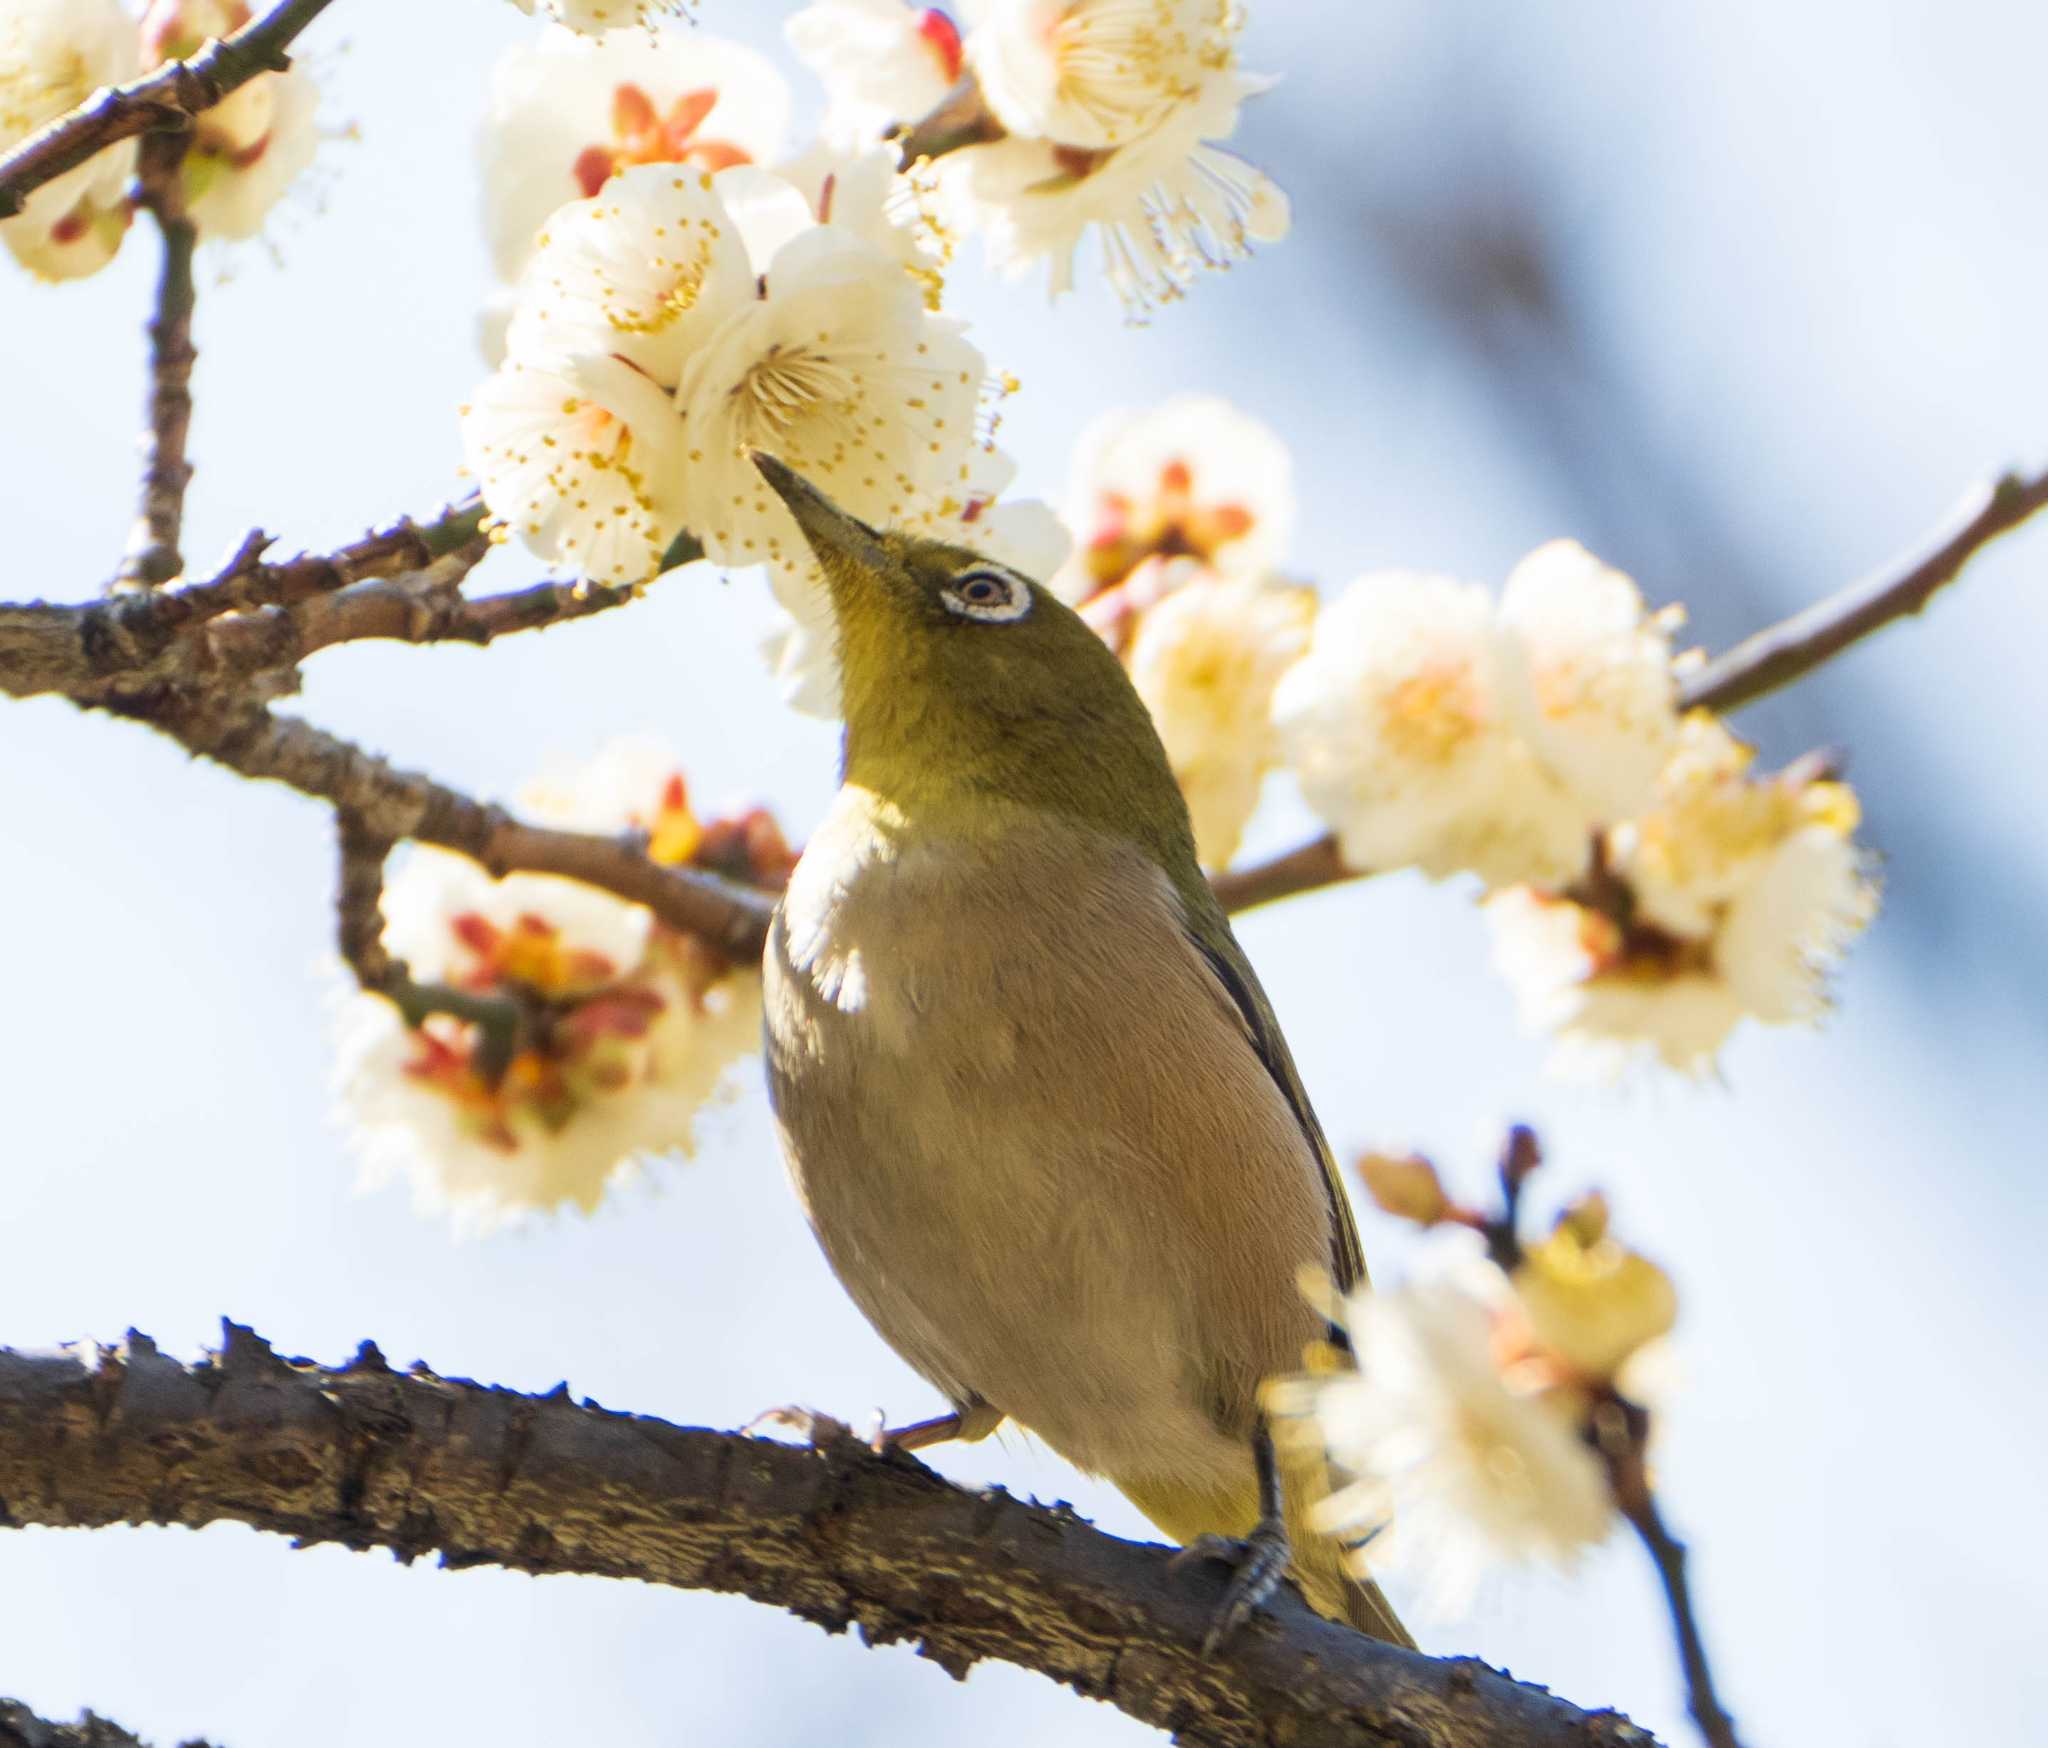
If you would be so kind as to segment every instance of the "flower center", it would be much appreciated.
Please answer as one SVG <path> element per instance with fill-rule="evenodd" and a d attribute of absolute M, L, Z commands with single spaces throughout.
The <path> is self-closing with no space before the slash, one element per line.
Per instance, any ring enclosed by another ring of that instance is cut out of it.
<path fill-rule="evenodd" d="M 726 140 L 697 137 L 697 130 L 719 101 L 717 88 L 707 87 L 684 93 L 663 113 L 640 86 L 623 82 L 615 88 L 611 114 L 612 142 L 587 145 L 576 158 L 571 169 L 585 198 L 594 197 L 616 171 L 632 165 L 667 162 L 690 163 L 710 172 L 753 162 L 748 151 Z"/>
<path fill-rule="evenodd" d="M 799 420 L 816 431 L 836 448 L 853 443 L 859 436 L 854 410 L 861 400 L 861 382 L 855 371 L 826 353 L 776 344 L 769 347 L 730 392 L 742 402 L 741 419 L 749 438 L 786 442 Z M 785 450 L 796 460 L 797 451 Z"/>

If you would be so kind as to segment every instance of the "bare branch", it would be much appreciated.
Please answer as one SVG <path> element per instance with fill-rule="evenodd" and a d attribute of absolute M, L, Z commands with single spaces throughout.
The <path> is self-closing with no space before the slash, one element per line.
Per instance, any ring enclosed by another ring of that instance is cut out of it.
<path fill-rule="evenodd" d="M 286 48 L 331 0 L 281 0 L 224 40 L 212 40 L 188 60 L 171 61 L 122 86 L 104 89 L 64 116 L 58 117 L 0 158 L 0 219 L 16 214 L 32 191 L 119 141 L 150 132 L 186 132 L 193 118 L 251 79 L 289 66 Z"/>
<path fill-rule="evenodd" d="M 1311 891 L 1363 875 L 1343 864 L 1335 835 L 1326 835 L 1259 864 L 1220 871 L 1211 877 L 1211 884 L 1227 912 L 1243 911 L 1302 892 Z"/>
<path fill-rule="evenodd" d="M 41 1717 L 21 1702 L 0 1698 L 0 1748 L 149 1748 L 147 1743 L 122 1727 L 89 1711 L 74 1722 L 66 1724 L 53 1723 Z M 205 1742 L 195 1739 L 182 1743 L 179 1748 L 210 1748 Z"/>
<path fill-rule="evenodd" d="M 115 679 L 156 677 L 180 665 L 179 639 L 225 614 L 307 603 L 367 581 L 428 572 L 451 586 L 489 550 L 480 533 L 484 507 L 473 497 L 450 506 L 422 526 L 404 518 L 328 555 L 302 555 L 276 564 L 262 560 L 270 541 L 259 529 L 248 534 L 224 567 L 206 582 L 77 605 L 39 602 L 0 605 L 0 691 L 22 698 L 56 691 L 88 697 Z M 525 592 L 467 605 L 447 635 L 468 640 L 547 622 Z M 251 645 L 278 634 L 268 631 L 235 631 L 217 645 L 182 658 L 187 671 L 199 673 L 213 660 L 251 672 Z M 338 635 L 319 634 L 311 648 L 341 640 Z M 404 635 L 402 631 L 364 630 L 359 635 Z M 555 618 L 578 616 L 562 609 Z"/>
<path fill-rule="evenodd" d="M 130 586 L 153 587 L 177 576 L 184 566 L 180 546 L 185 492 L 193 472 L 186 453 L 193 404 L 189 385 L 196 359 L 191 330 L 197 300 L 192 266 L 198 231 L 185 206 L 181 171 L 190 139 L 181 135 L 152 135 L 142 143 L 139 204 L 153 216 L 161 238 L 162 260 L 153 313 L 146 329 L 149 346 L 149 385 L 144 433 L 145 465 L 139 513 L 117 579 Z"/>
<path fill-rule="evenodd" d="M 402 771 L 372 753 L 299 719 L 275 715 L 241 695 L 219 700 L 172 689 L 107 702 L 106 708 L 152 725 L 192 750 L 248 777 L 278 781 L 353 815 L 367 835 L 393 842 L 406 839 L 439 845 L 473 858 L 495 877 L 519 871 L 561 875 L 645 905 L 665 922 L 695 935 L 739 962 L 755 960 L 763 950 L 773 895 L 703 871 L 655 863 L 634 840 L 535 827 L 416 773 Z"/>
<path fill-rule="evenodd" d="M 1198 1649 L 1223 1585 L 1212 1571 L 1168 1571 L 1169 1550 L 1108 1538 L 1067 1511 L 952 1486 L 904 1453 L 878 1455 L 850 1437 L 813 1450 L 574 1404 L 565 1385 L 539 1398 L 389 1367 L 372 1344 L 339 1370 L 281 1359 L 252 1331 L 228 1324 L 222 1352 L 187 1368 L 135 1333 L 117 1350 L 0 1355 L 0 1495 L 7 1524 L 67 1526 L 235 1521 L 298 1540 L 538 1572 L 574 1572 L 746 1595 L 838 1632 L 857 1625 L 871 1644 L 908 1641 L 956 1677 L 989 1657 L 1034 1670 L 1210 1748 L 1378 1744 L 1398 1748 L 1635 1748 L 1651 1738 L 1614 1712 L 1588 1714 L 1470 1659 L 1436 1660 L 1372 1641 L 1313 1614 L 1289 1588 L 1216 1657 Z"/>
<path fill-rule="evenodd" d="M 1796 680 L 1851 645 L 1896 620 L 1922 611 L 1983 547 L 2048 507 L 2048 469 L 2027 477 L 2013 472 L 1972 494 L 1960 513 L 1960 523 L 1923 557 L 1900 570 L 1894 567 L 1853 585 L 1728 650 L 1686 679 L 1681 691 L 1681 704 L 1727 712 Z"/>

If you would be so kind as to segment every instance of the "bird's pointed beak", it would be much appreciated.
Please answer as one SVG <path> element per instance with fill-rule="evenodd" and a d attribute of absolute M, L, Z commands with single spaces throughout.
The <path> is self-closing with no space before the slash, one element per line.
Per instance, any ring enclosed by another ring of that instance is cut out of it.
<path fill-rule="evenodd" d="M 876 531 L 840 509 L 816 487 L 776 457 L 756 448 L 748 452 L 757 470 L 788 507 L 811 548 L 830 574 L 836 569 L 835 561 L 856 559 L 870 552 L 876 544 Z"/>

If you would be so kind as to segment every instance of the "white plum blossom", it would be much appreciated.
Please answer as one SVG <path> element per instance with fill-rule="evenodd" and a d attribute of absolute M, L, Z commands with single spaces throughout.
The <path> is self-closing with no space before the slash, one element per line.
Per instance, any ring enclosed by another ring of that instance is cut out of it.
<path fill-rule="evenodd" d="M 1289 1414 L 1312 1416 L 1312 1429 L 1345 1483 L 1316 1508 L 1320 1526 L 1354 1548 L 1368 1541 L 1372 1564 L 1410 1574 L 1424 1586 L 1423 1613 L 1442 1617 L 1467 1607 L 1484 1576 L 1496 1568 L 1539 1564 L 1566 1569 L 1607 1537 L 1617 1518 L 1604 1469 L 1580 1432 L 1584 1399 L 1541 1366 L 1502 1367 L 1495 1342 L 1500 1306 L 1464 1285 L 1445 1278 L 1355 1295 L 1344 1308 L 1358 1369 L 1288 1382 L 1276 1391 L 1276 1405 Z"/>
<path fill-rule="evenodd" d="M 137 23 L 116 0 L 11 0 L 0 12 L 0 152 L 83 101 L 102 86 L 124 82 L 140 70 Z M 135 142 L 123 140 L 31 192 L 22 211 L 0 223 L 0 235 L 20 263 L 42 279 L 59 280 L 83 277 L 105 266 L 117 251 L 132 216 L 124 191 L 135 161 Z"/>
<path fill-rule="evenodd" d="M 1647 615 L 1632 583 L 1572 546 L 1559 542 L 1525 559 L 1498 609 L 1484 589 L 1443 577 L 1387 572 L 1362 578 L 1321 615 L 1309 654 L 1281 683 L 1274 706 L 1289 760 L 1311 805 L 1336 829 L 1345 859 L 1361 869 L 1414 865 L 1437 877 L 1469 869 L 1492 888 L 1521 882 L 1562 886 L 1586 867 L 1592 832 L 1643 805 L 1677 732 L 1666 619 Z"/>
<path fill-rule="evenodd" d="M 1381 870 L 1414 864 L 1435 878 L 1470 869 L 1491 885 L 1544 874 L 1567 878 L 1584 863 L 1585 835 L 1579 810 L 1549 782 L 1514 729 L 1504 698 L 1502 651 L 1491 597 L 1483 587 L 1440 576 L 1387 571 L 1361 578 L 1319 614 L 1308 655 L 1280 680 L 1272 706 L 1285 757 L 1309 803 L 1337 833 L 1343 859 L 1353 868 Z"/>
<path fill-rule="evenodd" d="M 1259 574 L 1278 566 L 1290 541 L 1295 512 L 1291 459 L 1285 444 L 1269 426 L 1217 396 L 1179 395 L 1143 409 L 1116 409 L 1093 420 L 1076 443 L 1064 513 L 1077 545 L 1073 561 L 1054 582 L 1063 597 L 1076 605 L 1123 580 L 1146 556 L 1194 557 L 1219 574 Z"/>
<path fill-rule="evenodd" d="M 1541 762 L 1583 801 L 1594 820 L 1618 821 L 1642 804 L 1677 742 L 1678 722 L 1669 633 L 1680 621 L 1674 610 L 1646 617 L 1642 598 L 1631 578 L 1605 565 L 1575 542 L 1559 539 L 1536 549 L 1513 568 L 1501 595 L 1499 618 L 1510 654 L 1509 675 L 1518 709 L 1518 726 Z"/>
<path fill-rule="evenodd" d="M 1306 648 L 1316 607 L 1313 589 L 1253 578 L 1203 576 L 1170 590 L 1140 618 L 1125 657 L 1132 681 L 1152 716 L 1190 810 L 1199 856 L 1212 869 L 1228 865 L 1254 808 L 1276 751 L 1269 715 L 1274 685 Z"/>
<path fill-rule="evenodd" d="M 914 179 L 899 172 L 894 148 L 876 145 L 860 151 L 840 151 L 821 141 L 796 157 L 776 165 L 775 173 L 799 191 L 811 221 L 847 230 L 896 258 L 921 288 L 928 308 L 937 311 L 942 300 L 944 269 L 950 258 L 950 243 L 928 208 L 924 193 Z"/>
<path fill-rule="evenodd" d="M 511 0 L 522 12 L 542 17 L 575 32 L 597 37 L 635 27 L 652 30 L 661 17 L 687 13 L 691 0 Z"/>
<path fill-rule="evenodd" d="M 321 137 L 318 123 L 319 91 L 311 77 L 296 67 L 249 81 L 220 106 L 199 116 L 184 167 L 188 209 L 202 237 L 244 241 L 259 234 L 269 213 L 314 158 Z M 221 111 L 239 109 L 226 118 Z"/>
<path fill-rule="evenodd" d="M 308 72 L 297 63 L 286 70 L 258 75 L 195 118 L 191 141 L 181 165 L 187 208 L 202 237 L 243 241 L 258 235 L 272 208 L 314 159 L 319 143 L 319 89 Z M 209 39 L 226 37 L 249 22 L 253 14 L 247 0 L 152 0 L 141 20 L 141 52 L 145 66 L 195 55 Z"/>
<path fill-rule="evenodd" d="M 730 1069 L 758 1049 L 761 986 L 754 970 L 732 967 L 700 943 L 659 925 L 645 909 L 576 882 L 527 874 L 494 881 L 472 862 L 422 846 L 409 851 L 384 892 L 385 946 L 420 979 L 546 1007 L 549 1027 L 523 1044 L 495 1083 L 481 1070 L 475 1029 L 440 1014 L 411 1029 L 383 998 L 355 992 L 344 997 L 338 1021 L 340 1106 L 363 1158 L 366 1187 L 403 1175 L 423 1208 L 448 1211 L 461 1226 L 479 1230 L 568 1206 L 588 1211 L 652 1154 L 691 1152 L 698 1115 L 724 1089 Z M 560 773 L 522 798 L 532 817 L 582 829 L 642 829 L 658 861 L 700 859 L 709 838 L 689 807 L 674 761 L 646 742 L 624 742 L 580 772 Z"/>
<path fill-rule="evenodd" d="M 999 500 L 1017 472 L 1014 460 L 996 448 L 978 448 L 968 454 L 968 476 L 959 487 L 906 519 L 903 526 L 913 534 L 962 546 L 1037 580 L 1052 576 L 1066 559 L 1069 542 L 1065 528 L 1050 506 L 1036 499 Z M 787 556 L 768 570 L 770 586 L 786 617 L 766 641 L 765 652 L 786 703 L 807 714 L 836 719 L 841 707 L 834 624 L 829 596 L 814 560 L 806 553 Z"/>
<path fill-rule="evenodd" d="M 687 529 L 716 563 L 795 562 L 805 551 L 785 506 L 764 484 L 749 455 L 755 448 L 776 454 L 861 518 L 904 527 L 969 509 L 985 450 L 976 428 L 987 368 L 956 322 L 930 312 L 921 283 L 898 256 L 839 223 L 812 223 L 807 198 L 787 180 L 750 165 L 714 174 L 666 164 L 634 166 L 554 215 L 521 279 L 506 336 L 506 360 L 463 410 L 465 453 L 493 516 L 539 552 L 594 580 L 625 584 L 653 575 L 675 537 Z"/>
<path fill-rule="evenodd" d="M 1046 262 L 1054 295 L 1071 288 L 1076 247 L 1088 229 L 1100 230 L 1107 275 L 1133 315 L 1180 295 L 1199 270 L 1226 266 L 1248 253 L 1252 242 L 1282 238 L 1291 223 L 1286 198 L 1261 172 L 1213 144 L 1234 132 L 1241 101 L 1269 83 L 1237 69 L 1234 48 L 1244 20 L 1232 0 L 967 0 L 966 57 L 1005 136 L 947 152 L 938 164 L 953 223 L 985 232 L 992 260 L 1004 271 L 1021 275 Z"/>
<path fill-rule="evenodd" d="M 705 172 L 771 162 L 783 150 L 791 104 L 786 83 L 771 61 L 745 45 L 692 30 L 617 33 L 594 40 L 557 30 L 508 50 L 496 65 L 481 143 L 487 229 L 495 270 L 504 281 L 518 278 L 551 214 L 570 201 L 595 197 L 616 172 L 636 165 L 672 162 Z"/>
<path fill-rule="evenodd" d="M 796 54 L 826 86 L 828 105 L 822 131 L 829 141 L 854 148 L 879 140 L 894 123 L 914 121 L 936 108 L 962 74 L 963 46 L 957 26 L 942 8 L 909 6 L 902 0 L 815 0 L 785 23 L 785 36 Z"/>
<path fill-rule="evenodd" d="M 1563 1072 L 1611 1077 L 1645 1056 L 1684 1073 L 1703 1073 L 1743 1017 L 1774 1025 L 1813 1024 L 1827 1011 L 1827 976 L 1877 905 L 1866 854 L 1853 841 L 1859 812 L 1846 785 L 1795 771 L 1760 780 L 1748 774 L 1752 753 L 1714 719 L 1689 717 L 1650 808 L 1609 832 L 1603 880 L 1586 889 L 1561 892 L 1519 887 L 1487 901 L 1497 965 L 1517 994 L 1526 1025 L 1558 1037 L 1555 1065 Z"/>
<path fill-rule="evenodd" d="M 753 467 L 750 449 L 773 453 L 863 520 L 898 526 L 966 481 L 986 366 L 955 321 L 928 312 L 917 287 L 892 257 L 853 234 L 827 224 L 791 238 L 765 267 L 765 293 L 733 317 L 693 355 L 677 395 L 688 462 L 681 481 L 685 521 L 715 560 L 733 565 L 779 560 L 802 547 L 790 512 Z"/>

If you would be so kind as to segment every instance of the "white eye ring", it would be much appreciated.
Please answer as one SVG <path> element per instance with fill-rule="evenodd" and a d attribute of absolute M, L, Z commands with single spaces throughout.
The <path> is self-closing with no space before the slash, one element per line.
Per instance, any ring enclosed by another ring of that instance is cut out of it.
<path fill-rule="evenodd" d="M 948 610 L 962 617 L 985 623 L 1012 623 L 1025 617 L 1031 611 L 1032 597 L 1029 586 L 1019 578 L 991 567 L 976 567 L 961 573 L 940 589 L 940 597 Z"/>

